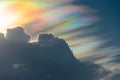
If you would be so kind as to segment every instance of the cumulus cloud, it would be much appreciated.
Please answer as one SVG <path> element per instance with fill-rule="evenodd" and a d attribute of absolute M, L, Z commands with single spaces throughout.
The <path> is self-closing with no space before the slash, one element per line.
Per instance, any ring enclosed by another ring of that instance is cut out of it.
<path fill-rule="evenodd" d="M 23 28 L 19 27 L 11 29 L 9 29 L 7 30 L 6 39 L 13 42 L 18 42 L 19 43 L 24 42 L 25 43 L 29 41 L 30 37 L 30 36 L 26 34 Z"/>
<path fill-rule="evenodd" d="M 23 29 L 20 27 L 15 27 L 17 28 L 9 29 L 7 30 L 6 39 L 3 34 L 0 33 L 0 42 L 2 42 L 4 38 L 4 42 L 2 47 L 0 43 L 0 70 L 1 68 L 0 75 L 0 80 L 98 80 L 103 77 L 109 72 L 99 65 L 93 63 L 85 62 L 78 61 L 74 56 L 68 45 L 64 40 L 54 36 L 51 34 L 40 34 L 37 42 L 30 43 L 29 41 L 30 37 L 29 35 L 25 33 L 24 29 Z"/>

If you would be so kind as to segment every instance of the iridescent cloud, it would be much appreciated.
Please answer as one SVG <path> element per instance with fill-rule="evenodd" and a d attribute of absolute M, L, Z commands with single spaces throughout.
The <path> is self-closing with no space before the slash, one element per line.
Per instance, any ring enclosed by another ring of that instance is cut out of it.
<path fill-rule="evenodd" d="M 99 18 L 95 15 L 95 11 L 91 9 L 90 9 L 86 6 L 80 6 L 74 5 L 72 4 L 73 0 L 59 0 L 61 1 L 55 0 L 32 0 L 28 1 L 18 0 L 12 0 L 10 1 L 2 1 L 0 4 L 0 5 L 4 5 L 4 9 L 3 10 L 3 6 L 0 11 L 5 12 L 6 16 L 2 18 L 4 19 L 2 20 L 5 24 L 8 19 L 8 21 L 11 22 L 5 25 L 0 22 L 4 28 L 3 29 L 15 27 L 17 25 L 23 26 L 24 29 L 26 29 L 26 31 L 32 35 L 32 39 L 36 39 L 37 36 L 42 32 L 51 33 L 61 38 L 65 39 L 74 53 L 76 57 L 80 58 L 81 57 L 90 55 L 89 53 L 93 51 L 95 48 L 101 44 L 101 39 L 95 36 L 91 36 L 87 37 L 83 35 L 87 32 L 82 31 L 82 28 L 86 28 L 95 23 L 98 19 Z M 76 30 L 79 29 L 79 31 L 73 31 Z M 4 12 L 3 15 L 0 15 L 1 16 L 4 16 Z M 80 37 L 80 36 L 84 36 L 85 37 Z M 5 20 L 5 21 L 4 20 L 5 17 Z"/>

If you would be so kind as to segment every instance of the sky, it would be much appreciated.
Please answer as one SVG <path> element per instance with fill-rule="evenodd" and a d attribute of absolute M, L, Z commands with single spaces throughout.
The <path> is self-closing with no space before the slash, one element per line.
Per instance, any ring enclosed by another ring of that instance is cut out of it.
<path fill-rule="evenodd" d="M 18 26 L 20 26 L 24 28 L 32 37 L 31 41 L 35 41 L 40 33 L 51 33 L 58 37 L 62 38 L 67 41 L 67 42 L 74 54 L 76 58 L 85 61 L 89 61 L 94 62 L 103 66 L 110 70 L 114 73 L 118 73 L 118 70 L 120 70 L 120 64 L 119 66 L 120 60 L 120 40 L 119 36 L 120 32 L 120 22 L 119 24 L 120 19 L 119 16 L 120 12 L 119 7 L 120 9 L 120 1 L 118 0 L 117 1 L 113 0 L 59 0 L 61 1 L 55 0 L 32 0 L 28 1 L 18 0 L 8 0 L 4 1 L 1 0 L 0 3 L 0 31 L 4 33 L 6 33 L 7 28 L 12 28 Z"/>

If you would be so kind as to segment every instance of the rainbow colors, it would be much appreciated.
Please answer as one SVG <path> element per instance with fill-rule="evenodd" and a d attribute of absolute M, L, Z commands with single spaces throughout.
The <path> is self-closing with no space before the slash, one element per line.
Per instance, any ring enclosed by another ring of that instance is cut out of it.
<path fill-rule="evenodd" d="M 2 32 L 6 32 L 4 31 L 8 28 L 11 28 L 19 25 L 23 27 L 26 31 L 32 35 L 32 40 L 37 38 L 36 37 L 42 32 L 51 33 L 57 36 L 66 40 L 76 57 L 81 58 L 79 57 L 87 56 L 91 52 L 98 46 L 101 44 L 99 39 L 96 37 L 92 36 L 86 37 L 85 35 L 87 33 L 81 30 L 83 28 L 89 27 L 98 20 L 97 16 L 95 16 L 95 11 L 85 6 L 79 6 L 72 4 L 73 0 L 28 0 L 9 0 L 7 1 L 0 1 L 0 17 L 2 17 L 2 19 L 0 19 L 0 28 Z M 79 37 L 82 36 L 83 36 L 85 37 Z M 4 21 L 4 25 L 3 23 Z"/>

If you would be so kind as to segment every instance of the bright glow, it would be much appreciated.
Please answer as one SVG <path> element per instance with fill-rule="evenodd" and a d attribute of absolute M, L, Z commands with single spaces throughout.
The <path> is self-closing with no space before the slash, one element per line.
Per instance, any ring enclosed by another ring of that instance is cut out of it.
<path fill-rule="evenodd" d="M 7 28 L 10 27 L 11 23 L 12 24 L 17 20 L 18 20 L 19 17 L 17 17 L 19 16 L 14 13 L 10 12 L 9 13 L 9 9 L 7 9 L 5 4 L 0 4 L 0 32 L 5 33 Z"/>
<path fill-rule="evenodd" d="M 5 32 L 8 27 L 9 26 L 14 22 L 15 22 L 16 19 L 17 21 L 17 16 L 13 14 L 0 14 L 0 19 L 1 17 L 0 22 L 0 32 L 6 33 Z"/>

